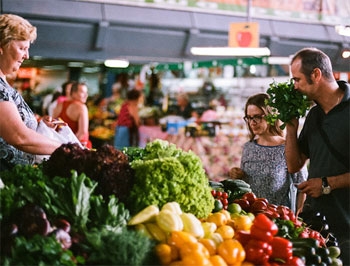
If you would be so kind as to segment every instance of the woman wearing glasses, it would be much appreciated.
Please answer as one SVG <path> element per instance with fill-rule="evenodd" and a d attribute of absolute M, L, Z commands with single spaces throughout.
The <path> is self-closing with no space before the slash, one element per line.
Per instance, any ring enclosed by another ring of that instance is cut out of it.
<path fill-rule="evenodd" d="M 285 142 L 284 133 L 280 128 L 280 122 L 276 121 L 274 125 L 268 124 L 264 117 L 272 112 L 271 107 L 266 106 L 265 102 L 268 97 L 266 93 L 259 93 L 248 98 L 245 107 L 245 115 L 244 120 L 246 121 L 249 131 L 249 141 L 244 144 L 243 148 L 240 168 L 232 168 L 230 171 L 230 177 L 235 179 L 237 178 L 242 179 L 250 184 L 253 192 L 260 198 L 265 198 L 272 204 L 288 206 L 294 210 L 298 214 L 302 208 L 304 200 L 303 193 L 298 197 L 296 210 L 294 206 L 295 201 L 291 200 L 289 192 L 291 183 L 287 169 L 285 154 Z M 300 172 L 293 175 L 293 183 L 299 183 L 307 180 L 307 171 L 304 167 Z"/>

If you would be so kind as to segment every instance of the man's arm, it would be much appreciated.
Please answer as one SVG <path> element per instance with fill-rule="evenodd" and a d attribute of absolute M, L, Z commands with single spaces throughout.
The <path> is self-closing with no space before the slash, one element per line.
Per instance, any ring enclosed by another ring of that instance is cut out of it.
<path fill-rule="evenodd" d="M 286 142 L 285 149 L 287 166 L 288 170 L 291 173 L 299 172 L 304 165 L 307 159 L 307 158 L 300 150 L 298 145 L 297 136 L 297 132 L 299 123 L 297 119 L 292 119 L 294 120 L 289 123 L 287 123 L 286 127 L 287 131 L 286 138 Z"/>
<path fill-rule="evenodd" d="M 310 196 L 316 198 L 322 195 L 322 182 L 321 177 L 319 178 L 312 178 L 302 183 L 298 186 L 298 189 Z M 350 173 L 345 173 L 335 176 L 328 176 L 327 179 L 328 183 L 331 188 L 331 191 L 341 188 L 350 188 Z"/>

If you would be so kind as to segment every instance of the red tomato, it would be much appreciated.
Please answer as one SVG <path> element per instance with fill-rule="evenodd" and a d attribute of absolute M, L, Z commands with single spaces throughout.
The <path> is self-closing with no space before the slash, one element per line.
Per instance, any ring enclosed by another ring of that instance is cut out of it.
<path fill-rule="evenodd" d="M 222 195 L 222 191 L 216 191 L 216 197 L 220 198 Z"/>
<path fill-rule="evenodd" d="M 222 204 L 225 206 L 229 205 L 228 204 L 228 199 L 222 198 L 224 199 L 221 199 Z"/>
<path fill-rule="evenodd" d="M 265 198 L 256 198 L 255 201 L 261 201 L 266 203 L 267 206 L 269 203 L 267 199 Z"/>
<path fill-rule="evenodd" d="M 223 192 L 222 194 L 222 198 L 225 199 L 229 198 L 228 197 L 228 193 L 227 192 Z"/>
<path fill-rule="evenodd" d="M 253 192 L 247 192 L 249 193 L 245 193 L 242 197 L 242 199 L 245 199 L 246 200 L 251 204 L 255 201 L 257 197 L 256 196 Z"/>
<path fill-rule="evenodd" d="M 254 213 L 255 212 L 260 212 L 267 209 L 267 204 L 263 201 L 254 201 L 251 205 L 250 211 Z"/>
<path fill-rule="evenodd" d="M 216 197 L 217 191 L 216 190 L 212 190 L 211 193 L 213 197 Z"/>

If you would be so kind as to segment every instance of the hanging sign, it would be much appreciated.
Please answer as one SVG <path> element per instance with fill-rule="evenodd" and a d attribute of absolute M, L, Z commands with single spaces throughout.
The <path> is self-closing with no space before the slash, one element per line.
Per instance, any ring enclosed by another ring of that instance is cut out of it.
<path fill-rule="evenodd" d="M 259 47 L 259 24 L 256 22 L 242 22 L 240 23 L 231 23 L 229 29 L 229 41 L 228 46 L 231 47 Z"/>

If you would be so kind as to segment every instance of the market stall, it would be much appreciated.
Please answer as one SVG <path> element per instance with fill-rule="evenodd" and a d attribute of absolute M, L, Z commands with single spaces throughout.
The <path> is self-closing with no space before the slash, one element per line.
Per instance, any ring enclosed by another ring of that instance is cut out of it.
<path fill-rule="evenodd" d="M 193 153 L 184 151 L 169 142 L 157 140 L 150 142 L 143 148 L 121 152 L 110 146 L 94 150 L 84 150 L 73 144 L 65 144 L 54 153 L 47 162 L 34 167 L 17 165 L 11 172 L 2 173 L 3 184 L 1 188 L 1 264 L 7 265 L 149 265 L 271 265 L 341 265 L 339 258 L 340 249 L 320 232 L 299 220 L 288 207 L 269 204 L 265 199 L 257 198 L 244 181 L 232 180 L 225 182 L 208 182 L 200 158 Z M 226 204 L 218 205 L 219 201 Z"/>

